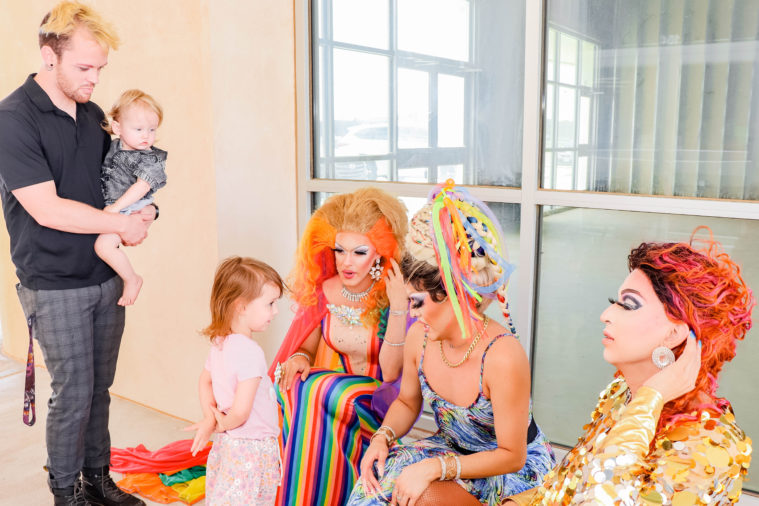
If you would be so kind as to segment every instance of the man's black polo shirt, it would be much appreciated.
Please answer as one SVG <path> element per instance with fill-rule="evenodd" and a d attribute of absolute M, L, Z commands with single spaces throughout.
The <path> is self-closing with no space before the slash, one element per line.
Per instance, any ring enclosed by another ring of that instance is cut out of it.
<path fill-rule="evenodd" d="M 110 142 L 110 136 L 100 127 L 105 115 L 95 103 L 77 104 L 76 121 L 54 105 L 48 96 L 34 80 L 34 74 L 21 86 L 0 102 L 0 192 L 6 224 L 10 236 L 11 254 L 21 284 L 27 288 L 46 290 L 77 288 L 100 284 L 116 274 L 95 253 L 93 247 L 97 235 L 67 233 L 41 226 L 26 212 L 10 191 L 39 183 L 52 180 L 60 197 L 81 202 L 99 209 L 104 207 L 100 183 L 101 165 Z"/>

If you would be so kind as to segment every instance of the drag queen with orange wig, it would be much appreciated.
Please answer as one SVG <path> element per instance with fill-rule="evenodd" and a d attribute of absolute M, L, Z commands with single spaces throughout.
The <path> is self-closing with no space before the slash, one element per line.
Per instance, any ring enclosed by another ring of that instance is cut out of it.
<path fill-rule="evenodd" d="M 283 479 L 277 504 L 296 505 L 343 505 L 358 476 L 358 465 L 372 435 L 395 396 L 401 372 L 408 311 L 407 297 L 398 265 L 407 228 L 406 208 L 399 200 L 378 189 L 366 188 L 352 193 L 332 196 L 309 220 L 298 248 L 296 264 L 289 283 L 298 311 L 275 359 L 279 388 L 279 399 L 283 417 Z"/>
<path fill-rule="evenodd" d="M 751 327 L 751 311 L 756 301 L 740 275 L 739 267 L 711 240 L 702 250 L 685 243 L 644 243 L 630 252 L 628 263 L 630 272 L 610 306 L 602 313 L 604 358 L 618 369 L 617 378 L 604 390 L 579 442 L 547 476 L 542 485 L 511 498 L 504 504 L 663 504 L 667 505 L 722 504 L 737 502 L 750 461 L 751 441 L 738 426 L 728 400 L 717 397 L 717 379 L 724 362 L 734 358 L 736 345 Z"/>

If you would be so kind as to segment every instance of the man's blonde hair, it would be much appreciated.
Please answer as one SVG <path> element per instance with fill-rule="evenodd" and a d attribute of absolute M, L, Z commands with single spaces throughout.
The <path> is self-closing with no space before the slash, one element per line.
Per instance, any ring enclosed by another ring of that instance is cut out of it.
<path fill-rule="evenodd" d="M 75 30 L 80 27 L 87 29 L 101 46 L 105 49 L 118 49 L 120 41 L 112 25 L 104 20 L 98 13 L 88 6 L 78 2 L 70 1 L 62 1 L 46 14 L 42 21 L 39 31 L 39 47 L 49 46 L 57 56 L 61 56 L 63 50 L 67 47 L 71 37 Z"/>

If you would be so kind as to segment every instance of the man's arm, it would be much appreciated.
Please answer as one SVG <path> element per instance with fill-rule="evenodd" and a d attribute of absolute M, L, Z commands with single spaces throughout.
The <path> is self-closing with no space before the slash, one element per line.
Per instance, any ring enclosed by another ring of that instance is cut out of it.
<path fill-rule="evenodd" d="M 11 192 L 23 207 L 40 225 L 65 232 L 84 234 L 117 233 L 126 245 L 136 245 L 143 241 L 147 234 L 148 225 L 139 214 L 128 216 L 104 212 L 82 203 L 68 199 L 61 198 L 57 195 L 55 185 L 52 180 L 16 189 Z"/>

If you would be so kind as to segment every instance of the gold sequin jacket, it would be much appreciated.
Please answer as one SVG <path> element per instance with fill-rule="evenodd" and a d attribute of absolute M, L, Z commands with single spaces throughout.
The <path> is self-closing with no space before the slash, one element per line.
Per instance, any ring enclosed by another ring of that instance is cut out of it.
<path fill-rule="evenodd" d="M 630 391 L 624 379 L 619 376 L 603 392 L 582 437 L 561 463 L 546 475 L 544 484 L 510 498 L 520 505 L 589 504 L 616 505 L 663 505 L 724 504 L 737 502 L 741 492 L 743 478 L 748 471 L 752 450 L 751 441 L 738 426 L 730 407 L 722 414 L 703 412 L 699 420 L 679 422 L 652 442 L 663 405 L 662 395 L 654 389 L 642 386 L 631 401 Z"/>

